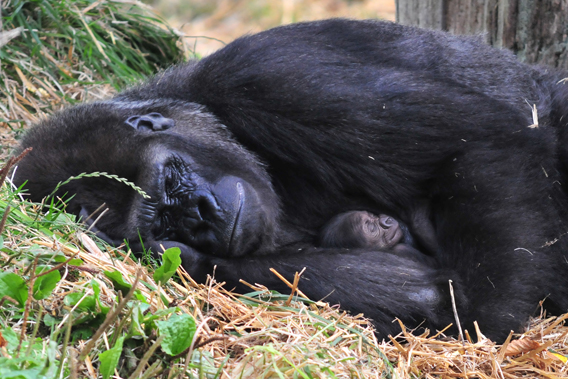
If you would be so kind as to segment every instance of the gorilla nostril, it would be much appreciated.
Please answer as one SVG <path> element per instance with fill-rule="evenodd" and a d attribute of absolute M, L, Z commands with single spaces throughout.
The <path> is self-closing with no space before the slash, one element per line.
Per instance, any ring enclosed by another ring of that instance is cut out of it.
<path fill-rule="evenodd" d="M 208 193 L 207 194 L 203 194 L 198 197 L 196 203 L 197 212 L 202 220 L 207 221 L 214 222 L 217 220 L 218 216 L 219 207 L 216 200 L 212 194 Z"/>

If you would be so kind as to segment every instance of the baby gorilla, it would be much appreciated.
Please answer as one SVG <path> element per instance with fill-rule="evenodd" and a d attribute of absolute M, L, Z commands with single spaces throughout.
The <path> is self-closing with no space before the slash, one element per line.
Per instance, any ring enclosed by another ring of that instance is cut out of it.
<path fill-rule="evenodd" d="M 387 249 L 393 247 L 402 241 L 406 234 L 411 238 L 407 230 L 403 232 L 403 226 L 393 218 L 385 214 L 375 215 L 366 211 L 350 211 L 338 215 L 332 218 L 330 222 L 325 225 L 320 236 L 320 247 L 366 248 L 372 248 Z"/>
<path fill-rule="evenodd" d="M 324 247 L 392 249 L 395 252 L 403 250 L 407 251 L 411 250 L 419 254 L 425 254 L 434 255 L 438 249 L 434 228 L 429 218 L 428 208 L 424 206 L 417 209 L 413 214 L 411 225 L 414 235 L 410 233 L 409 228 L 389 215 L 383 214 L 376 215 L 366 211 L 351 211 L 339 214 L 331 219 L 323 228 L 320 234 L 319 246 Z M 420 246 L 420 251 L 416 249 Z"/>

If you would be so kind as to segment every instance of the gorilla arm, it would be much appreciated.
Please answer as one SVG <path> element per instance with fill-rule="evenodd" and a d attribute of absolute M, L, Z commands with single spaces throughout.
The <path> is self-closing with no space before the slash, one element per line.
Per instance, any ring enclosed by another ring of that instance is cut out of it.
<path fill-rule="evenodd" d="M 296 272 L 306 269 L 300 280 L 299 288 L 312 300 L 316 301 L 321 299 L 332 304 L 340 304 L 343 309 L 348 310 L 353 314 L 363 313 L 374 321 L 378 334 L 384 337 L 399 332 L 398 324 L 391 322 L 397 317 L 409 325 L 416 325 L 424 322 L 423 326 L 434 329 L 440 325 L 447 325 L 453 322 L 451 315 L 447 278 L 456 276 L 433 267 L 431 258 L 417 252 L 413 248 L 403 249 L 408 245 L 399 244 L 396 252 L 386 251 L 372 251 L 360 249 L 283 248 L 279 255 L 249 256 L 234 258 L 223 258 L 200 254 L 187 246 L 165 240 L 150 246 L 154 248 L 159 244 L 165 248 L 178 247 L 182 250 L 182 265 L 196 282 L 205 283 L 208 275 L 213 275 L 218 282 L 226 282 L 226 288 L 242 293 L 251 292 L 250 288 L 239 281 L 241 278 L 253 284 L 257 283 L 282 293 L 289 293 L 290 288 L 271 272 L 271 267 L 291 282 Z M 459 292 L 459 285 L 455 283 L 454 288 Z"/>

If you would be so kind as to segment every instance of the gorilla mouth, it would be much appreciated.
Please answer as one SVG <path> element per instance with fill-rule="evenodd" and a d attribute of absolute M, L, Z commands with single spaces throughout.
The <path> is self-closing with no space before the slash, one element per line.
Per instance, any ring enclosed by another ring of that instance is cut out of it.
<path fill-rule="evenodd" d="M 403 238 L 404 234 L 399 225 L 398 221 L 391 217 L 387 215 L 382 214 L 378 216 L 379 224 L 384 231 L 383 235 L 382 235 L 384 246 L 393 246 L 400 242 Z"/>
<path fill-rule="evenodd" d="M 404 236 L 403 231 L 399 228 L 394 228 L 394 233 L 392 233 L 392 232 L 385 236 L 386 241 L 388 246 L 393 246 L 397 244 L 402 240 Z"/>

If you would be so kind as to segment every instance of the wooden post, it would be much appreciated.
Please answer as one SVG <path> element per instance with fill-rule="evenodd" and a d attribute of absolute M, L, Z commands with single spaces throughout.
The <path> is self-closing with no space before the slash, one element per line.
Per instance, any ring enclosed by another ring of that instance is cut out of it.
<path fill-rule="evenodd" d="M 531 63 L 539 63 L 568 69 L 568 0 L 406 0 L 396 0 L 397 22 L 408 25 L 414 25 L 427 28 L 445 30 L 457 34 L 478 34 L 487 42 L 499 48 L 507 48 L 515 52 L 521 60 Z"/>

